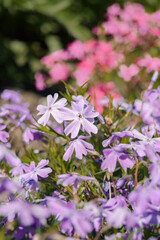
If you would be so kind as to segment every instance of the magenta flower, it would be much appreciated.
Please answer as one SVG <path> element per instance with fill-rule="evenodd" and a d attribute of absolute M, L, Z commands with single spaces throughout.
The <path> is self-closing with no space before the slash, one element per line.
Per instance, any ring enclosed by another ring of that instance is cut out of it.
<path fill-rule="evenodd" d="M 89 143 L 83 140 L 84 139 L 86 139 L 86 137 L 80 136 L 76 139 L 75 139 L 69 143 L 69 145 L 65 150 L 65 154 L 63 155 L 63 159 L 66 161 L 71 158 L 72 155 L 74 150 L 75 150 L 76 157 L 79 159 L 82 159 L 83 155 L 87 156 L 87 151 L 91 151 L 94 150 L 94 147 Z"/>
<path fill-rule="evenodd" d="M 92 133 L 96 134 L 98 131 L 97 127 L 93 124 L 94 122 L 94 118 L 98 116 L 99 114 L 99 113 L 95 111 L 92 105 L 88 103 L 88 105 L 87 106 L 83 99 L 78 102 L 72 102 L 71 104 L 72 110 L 68 109 L 65 109 L 64 112 L 63 119 L 66 120 L 72 121 L 72 122 L 68 124 L 64 131 L 66 135 L 67 135 L 71 134 L 71 138 L 76 138 L 80 130 L 85 131 L 89 134 Z"/>
<path fill-rule="evenodd" d="M 53 95 L 48 95 L 47 98 L 47 106 L 42 105 L 38 105 L 37 108 L 38 112 L 39 111 L 38 115 L 43 115 L 38 121 L 38 123 L 43 125 L 45 126 L 49 120 L 51 114 L 55 120 L 59 123 L 62 123 L 62 114 L 61 109 L 66 105 L 66 101 L 68 101 L 64 98 L 61 99 L 56 102 L 57 98 L 58 98 L 58 94 L 56 93 L 55 92 L 54 97 L 51 96 Z"/>
<path fill-rule="evenodd" d="M 53 170 L 49 167 L 44 168 L 47 164 L 48 166 L 49 160 L 42 159 L 38 164 L 36 168 L 35 166 L 35 162 L 32 161 L 29 168 L 28 167 L 28 172 L 24 174 L 20 175 L 21 182 L 22 181 L 27 181 L 32 179 L 36 182 L 38 182 L 38 176 L 42 178 L 47 178 L 49 173 L 53 172 L 51 171 Z"/>

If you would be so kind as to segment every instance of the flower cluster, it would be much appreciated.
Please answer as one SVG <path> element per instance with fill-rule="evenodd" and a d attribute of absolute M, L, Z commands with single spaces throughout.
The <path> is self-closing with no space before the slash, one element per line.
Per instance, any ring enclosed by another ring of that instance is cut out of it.
<path fill-rule="evenodd" d="M 160 136 L 160 118 L 159 114 L 160 98 L 159 88 L 153 89 L 154 84 L 159 75 L 155 73 L 147 90 L 143 93 L 142 100 L 136 99 L 132 106 L 122 99 L 118 105 L 114 104 L 110 111 L 113 115 L 117 106 L 119 110 L 125 114 L 129 112 L 139 120 L 138 127 L 132 127 L 128 125 L 128 129 L 121 130 L 116 126 L 123 121 L 123 117 L 114 122 L 115 127 L 110 131 L 104 119 L 82 95 L 75 96 L 69 93 L 59 100 L 57 94 L 47 96 L 47 105 L 37 105 L 38 119 L 29 123 L 34 127 L 33 131 L 39 131 L 45 135 L 48 148 L 44 157 L 44 152 L 29 152 L 20 159 L 9 147 L 9 135 L 1 139 L 0 152 L 0 158 L 6 164 L 1 164 L 0 185 L 0 192 L 4 195 L 0 201 L 1 227 L 9 223 L 17 222 L 16 227 L 13 232 L 8 232 L 8 234 L 18 240 L 27 237 L 31 239 L 36 235 L 39 228 L 41 228 L 41 234 L 44 234 L 42 226 L 46 229 L 50 226 L 58 226 L 59 236 L 65 235 L 69 239 L 76 239 L 77 235 L 79 239 L 98 238 L 102 236 L 106 239 L 114 239 L 118 237 L 134 239 L 144 239 L 160 233 L 156 232 L 160 222 L 159 212 L 160 194 L 159 182 L 160 178 Z M 8 106 L 8 116 L 2 117 L 3 122 L 11 113 Z M 47 235 L 50 240 L 51 233 L 47 230 Z M 2 124 L 2 133 L 7 128 Z M 56 131 L 59 125 L 62 131 Z M 25 126 L 25 121 L 20 124 Z M 5 100 L 14 101 L 9 98 Z M 11 116 L 14 116 L 14 110 Z"/>
<path fill-rule="evenodd" d="M 61 49 L 54 52 L 47 56 L 42 57 L 41 62 L 45 67 L 43 70 L 43 74 L 39 72 L 35 74 L 35 82 L 37 90 L 43 91 L 46 87 L 61 81 L 66 81 L 74 78 L 78 87 L 88 81 L 88 91 L 91 96 L 92 102 L 98 111 L 103 112 L 104 107 L 108 106 L 108 102 L 103 103 L 106 97 L 108 98 L 119 99 L 121 95 L 128 97 L 132 92 L 133 87 L 136 87 L 140 91 L 146 87 L 144 82 L 149 81 L 150 77 L 148 73 L 152 73 L 160 70 L 159 43 L 160 32 L 159 27 L 160 12 L 159 10 L 153 13 L 148 13 L 141 4 L 135 3 L 127 2 L 122 9 L 117 2 L 108 8 L 105 17 L 106 20 L 99 26 L 93 27 L 93 33 L 97 36 L 85 42 L 81 42 L 80 40 L 76 40 L 69 44 L 65 49 Z M 147 80 L 142 80 L 141 76 L 143 73 L 143 79 Z M 139 96 L 134 93 L 134 97 Z"/>

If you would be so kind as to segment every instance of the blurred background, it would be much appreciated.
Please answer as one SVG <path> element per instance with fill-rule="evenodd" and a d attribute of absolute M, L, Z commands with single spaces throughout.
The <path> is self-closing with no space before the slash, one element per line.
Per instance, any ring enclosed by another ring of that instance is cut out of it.
<path fill-rule="evenodd" d="M 63 48 L 67 46 L 69 42 L 73 41 L 75 39 L 79 39 L 83 41 L 92 38 L 92 28 L 100 23 L 104 20 L 104 15 L 108 6 L 116 2 L 122 5 L 128 1 L 122 0 L 117 1 L 109 0 L 32 0 L 0 0 L 0 81 L 0 90 L 7 88 L 19 88 L 29 90 L 35 90 L 34 83 L 34 74 L 39 70 L 41 57 L 50 53 L 55 50 Z M 144 0 L 142 1 L 129 1 L 132 2 L 137 2 L 143 4 L 147 11 L 150 12 L 160 9 L 160 0 Z"/>

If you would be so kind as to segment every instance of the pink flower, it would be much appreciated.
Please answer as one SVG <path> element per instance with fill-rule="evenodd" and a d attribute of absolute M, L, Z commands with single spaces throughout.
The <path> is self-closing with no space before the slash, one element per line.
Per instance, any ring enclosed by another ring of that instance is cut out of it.
<path fill-rule="evenodd" d="M 46 88 L 45 79 L 46 81 L 45 76 L 45 75 L 39 72 L 38 71 L 35 75 L 35 86 L 38 91 L 41 91 L 45 89 Z"/>
<path fill-rule="evenodd" d="M 90 70 L 86 68 L 79 68 L 73 73 L 73 77 L 75 77 L 77 81 L 77 83 L 79 86 L 83 85 L 87 80 L 88 82 L 90 75 Z"/>
<path fill-rule="evenodd" d="M 57 50 L 59 51 L 56 51 L 49 55 L 50 56 L 45 56 L 41 58 L 41 62 L 47 66 L 48 67 L 52 67 L 55 62 L 67 60 L 69 59 L 68 53 L 66 51 L 62 50 Z"/>
<path fill-rule="evenodd" d="M 68 46 L 68 50 L 69 54 L 71 57 L 72 58 L 81 60 L 84 56 L 84 47 L 83 43 L 78 40 L 77 40 L 75 41 L 74 41 L 70 44 Z"/>
<path fill-rule="evenodd" d="M 108 6 L 106 17 L 109 15 L 110 16 L 118 16 L 120 14 L 121 8 L 120 10 L 120 5 L 117 3 L 114 4 L 109 7 Z"/>
<path fill-rule="evenodd" d="M 106 98 L 108 97 L 106 96 L 112 95 L 114 99 L 120 97 L 114 90 L 115 86 L 113 82 L 107 82 L 109 83 L 105 83 L 97 84 L 97 85 L 92 87 L 89 89 L 89 93 L 91 96 L 91 102 L 95 107 L 100 114 L 104 113 L 103 112 L 104 103 L 102 107 L 101 102 L 102 101 Z M 108 101 L 104 101 L 106 102 L 105 106 L 107 106 Z"/>
<path fill-rule="evenodd" d="M 144 59 L 139 59 L 137 62 L 137 64 L 141 67 L 146 67 L 148 72 L 156 71 L 160 70 L 160 58 L 156 57 L 152 58 L 149 54 L 146 54 Z"/>
<path fill-rule="evenodd" d="M 64 81 L 66 81 L 68 77 L 69 73 L 68 65 L 64 63 L 57 63 L 55 64 L 54 64 L 50 72 L 49 72 L 52 82 L 55 83 L 61 80 Z"/>
<path fill-rule="evenodd" d="M 77 68 L 75 72 L 73 73 L 73 77 L 75 77 L 77 81 L 77 83 L 79 86 L 84 84 L 85 82 L 89 80 L 90 77 L 94 70 L 95 64 L 95 63 L 94 59 L 90 57 L 87 57 L 79 63 L 77 64 Z"/>
<path fill-rule="evenodd" d="M 119 76 L 123 78 L 125 80 L 123 81 L 129 82 L 133 76 L 137 75 L 139 71 L 139 69 L 135 64 L 131 64 L 128 68 L 126 65 L 121 65 L 120 68 Z"/>

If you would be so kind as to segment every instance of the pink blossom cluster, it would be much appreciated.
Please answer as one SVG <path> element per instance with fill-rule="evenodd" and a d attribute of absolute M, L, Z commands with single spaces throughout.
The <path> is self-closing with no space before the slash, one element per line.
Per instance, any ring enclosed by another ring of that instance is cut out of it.
<path fill-rule="evenodd" d="M 81 41 L 77 40 L 68 45 L 67 50 L 59 50 L 49 55 L 42 58 L 41 61 L 49 70 L 49 75 L 53 83 L 60 81 L 65 81 L 71 76 L 76 79 L 78 86 L 83 84 L 90 79 L 92 79 L 92 76 L 97 72 L 109 72 L 117 67 L 118 63 L 122 56 L 114 51 L 111 44 L 104 41 L 98 41 L 93 39 L 83 43 Z M 40 79 L 40 81 L 36 80 L 37 89 L 40 89 L 42 75 L 35 75 L 36 79 Z M 73 68 L 71 63 L 76 60 L 78 60 L 78 62 Z"/>
<path fill-rule="evenodd" d="M 77 86 L 81 86 L 88 81 L 88 92 L 91 96 L 92 102 L 98 111 L 102 113 L 105 105 L 106 107 L 108 99 L 111 95 L 116 102 L 124 92 L 124 88 L 130 95 L 130 90 L 138 86 L 140 91 L 146 87 L 143 80 L 141 80 L 141 74 L 147 71 L 149 74 L 160 70 L 160 60 L 158 52 L 160 32 L 159 27 L 160 12 L 159 10 L 153 13 L 147 13 L 143 6 L 141 4 L 128 2 L 124 4 L 124 8 L 120 8 L 120 4 L 116 3 L 109 7 L 105 15 L 106 21 L 101 25 L 94 28 L 93 31 L 97 36 L 85 42 L 78 40 L 73 41 L 64 49 L 58 50 L 46 56 L 42 57 L 41 62 L 45 69 L 49 73 L 45 74 L 39 72 L 35 74 L 35 83 L 37 91 L 43 91 L 46 87 L 59 82 L 60 81 L 69 81 L 75 78 Z M 145 74 L 145 80 L 149 82 L 148 74 Z M 117 86 L 117 79 L 121 82 L 121 86 Z"/>
<path fill-rule="evenodd" d="M 111 35 L 113 36 L 115 41 L 119 43 L 121 42 L 122 44 L 126 43 L 131 45 L 134 49 L 137 45 L 141 45 L 146 44 L 145 42 L 146 40 L 148 44 L 154 43 L 160 36 L 160 28 L 159 30 L 160 24 L 159 25 L 160 16 L 160 12 L 158 9 L 156 12 L 152 13 L 151 14 L 146 12 L 145 8 L 140 4 L 138 3 L 134 3 L 128 2 L 124 4 L 124 8 L 122 9 L 118 3 L 113 4 L 113 5 L 108 8 L 105 17 L 106 17 L 106 21 L 102 24 L 103 29 L 107 35 Z M 96 27 L 93 29 L 94 33 L 99 34 L 99 32 L 103 30 L 99 27 Z"/>

